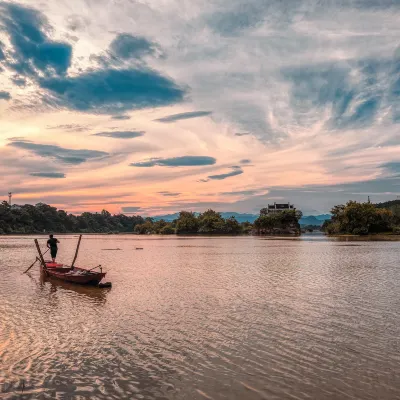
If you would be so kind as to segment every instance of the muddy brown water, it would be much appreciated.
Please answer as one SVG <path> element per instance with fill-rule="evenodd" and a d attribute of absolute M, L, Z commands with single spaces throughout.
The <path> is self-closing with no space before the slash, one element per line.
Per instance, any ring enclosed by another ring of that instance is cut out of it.
<path fill-rule="evenodd" d="M 345 242 L 316 235 L 293 238 L 215 237 L 187 238 L 124 235 L 92 236 L 83 237 L 77 266 L 93 267 L 101 263 L 113 285 L 111 289 L 89 288 L 42 278 L 36 266 L 26 275 L 21 274 L 33 261 L 36 255 L 32 237 L 0 237 L 0 399 L 333 399 L 400 399 L 400 242 L 369 241 Z M 72 262 L 77 235 L 58 236 L 61 242 L 58 260 Z"/>

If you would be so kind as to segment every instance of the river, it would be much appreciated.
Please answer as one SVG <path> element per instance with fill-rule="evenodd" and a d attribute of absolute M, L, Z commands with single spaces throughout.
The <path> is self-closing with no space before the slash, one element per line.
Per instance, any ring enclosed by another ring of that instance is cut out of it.
<path fill-rule="evenodd" d="M 106 279 L 114 284 L 111 289 L 86 288 L 43 279 L 36 266 L 27 274 L 21 274 L 36 258 L 33 238 L 28 236 L 0 237 L 0 397 L 6 399 L 270 399 L 374 399 L 400 399 L 400 242 L 368 241 L 341 241 L 314 235 L 295 238 L 219 237 L 169 237 L 122 235 L 88 236 L 83 237 L 77 265 L 91 267 L 101 264 L 108 273 Z M 59 261 L 72 262 L 77 235 L 60 236 Z M 44 248 L 46 238 L 41 236 L 40 240 Z"/>

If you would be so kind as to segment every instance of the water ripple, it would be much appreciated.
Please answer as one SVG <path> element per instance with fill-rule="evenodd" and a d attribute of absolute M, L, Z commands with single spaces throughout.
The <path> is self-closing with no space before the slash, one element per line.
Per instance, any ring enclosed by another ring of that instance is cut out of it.
<path fill-rule="evenodd" d="M 329 399 L 399 399 L 398 367 L 400 363 L 400 295 L 397 289 L 400 273 L 397 256 L 400 242 L 348 245 L 323 240 L 266 240 L 254 238 L 154 238 L 114 236 L 93 236 L 83 241 L 79 261 L 81 265 L 96 265 L 100 260 L 113 284 L 112 290 L 80 287 L 42 278 L 37 269 L 25 276 L 20 273 L 35 257 L 29 237 L 0 238 L 0 316 L 0 397 L 6 399 L 189 399 Z M 67 236 L 61 239 L 60 259 L 70 259 L 76 238 Z M 119 252 L 99 252 L 105 248 L 120 248 Z M 145 252 L 133 251 L 139 241 Z"/>

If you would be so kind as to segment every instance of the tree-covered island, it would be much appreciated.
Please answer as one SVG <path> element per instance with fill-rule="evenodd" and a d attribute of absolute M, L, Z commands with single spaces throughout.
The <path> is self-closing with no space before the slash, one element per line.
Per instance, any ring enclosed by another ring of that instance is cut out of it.
<path fill-rule="evenodd" d="M 373 204 L 369 202 L 361 203 L 353 201 L 349 201 L 346 205 L 338 205 L 332 208 L 331 213 L 333 217 L 329 220 L 325 221 L 322 228 L 325 233 L 329 235 L 339 235 L 348 234 L 357 235 L 380 234 L 400 234 L 400 200 L 395 200 L 389 202 L 377 204 Z"/>
<path fill-rule="evenodd" d="M 301 219 L 302 215 L 301 211 L 295 210 L 287 210 L 277 213 L 270 213 L 265 208 L 260 211 L 260 215 L 254 223 L 254 227 L 257 234 L 260 235 L 267 234 L 265 235 L 276 234 L 294 234 L 296 235 L 301 233 L 299 221 Z"/>

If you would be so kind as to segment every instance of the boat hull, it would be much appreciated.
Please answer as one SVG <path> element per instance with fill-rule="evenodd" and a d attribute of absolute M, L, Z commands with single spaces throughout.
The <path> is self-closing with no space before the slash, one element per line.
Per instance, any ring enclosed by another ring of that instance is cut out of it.
<path fill-rule="evenodd" d="M 74 267 L 73 269 L 69 266 L 65 266 L 61 264 L 46 263 L 46 267 L 41 266 L 42 271 L 46 276 L 73 283 L 84 285 L 98 285 L 103 278 L 105 277 L 106 273 L 100 272 L 90 271 L 82 268 Z"/>

